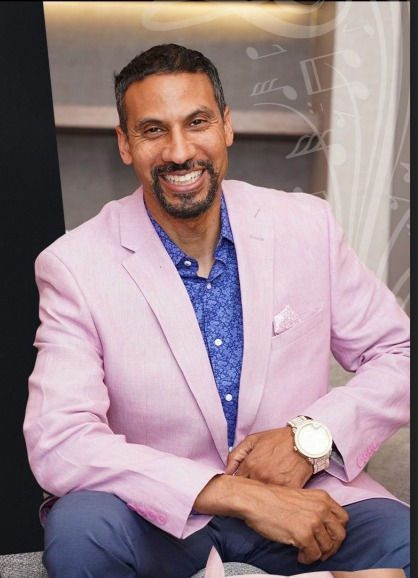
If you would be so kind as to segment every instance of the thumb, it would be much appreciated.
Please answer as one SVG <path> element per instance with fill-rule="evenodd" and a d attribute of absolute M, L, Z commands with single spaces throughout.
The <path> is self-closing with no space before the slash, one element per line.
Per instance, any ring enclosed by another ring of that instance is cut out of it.
<path fill-rule="evenodd" d="M 253 448 L 253 444 L 250 439 L 246 438 L 235 448 L 229 453 L 225 473 L 226 474 L 230 475 L 234 473 L 252 450 Z"/>

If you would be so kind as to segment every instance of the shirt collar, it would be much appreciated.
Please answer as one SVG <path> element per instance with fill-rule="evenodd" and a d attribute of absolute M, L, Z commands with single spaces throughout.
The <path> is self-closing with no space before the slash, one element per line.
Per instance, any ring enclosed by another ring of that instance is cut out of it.
<path fill-rule="evenodd" d="M 221 227 L 220 242 L 224 238 L 228 240 L 234 244 L 234 241 L 232 231 L 229 220 L 228 213 L 224 197 L 222 193 L 221 200 Z"/>
<path fill-rule="evenodd" d="M 188 257 L 172 240 L 165 231 L 147 210 L 148 215 L 161 241 L 173 262 L 176 266 L 183 260 Z M 219 239 L 216 250 L 219 248 L 223 240 L 226 239 L 232 243 L 234 243 L 232 231 L 230 224 L 226 205 L 223 194 L 221 196 L 221 230 Z"/>

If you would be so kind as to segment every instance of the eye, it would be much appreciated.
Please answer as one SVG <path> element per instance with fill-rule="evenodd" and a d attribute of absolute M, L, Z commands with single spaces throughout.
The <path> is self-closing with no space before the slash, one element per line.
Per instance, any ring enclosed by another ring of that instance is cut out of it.
<path fill-rule="evenodd" d="M 207 120 L 203 118 L 197 118 L 190 122 L 192 127 L 198 127 L 203 125 L 207 123 Z"/>
<path fill-rule="evenodd" d="M 147 128 L 143 131 L 145 135 L 150 136 L 155 136 L 161 133 L 163 129 L 160 127 L 156 126 L 152 126 Z"/>

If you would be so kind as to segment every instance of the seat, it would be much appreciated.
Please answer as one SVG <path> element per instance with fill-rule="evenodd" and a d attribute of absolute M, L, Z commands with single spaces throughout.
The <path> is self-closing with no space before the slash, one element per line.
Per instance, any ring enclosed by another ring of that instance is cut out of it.
<path fill-rule="evenodd" d="M 42 563 L 42 552 L 34 552 L 30 553 L 14 554 L 0 556 L 0 578 L 48 578 L 47 572 Z M 259 574 L 267 574 L 251 565 L 239 563 L 225 563 L 224 566 L 225 577 L 238 575 Z M 191 578 L 204 578 L 204 568 Z"/>

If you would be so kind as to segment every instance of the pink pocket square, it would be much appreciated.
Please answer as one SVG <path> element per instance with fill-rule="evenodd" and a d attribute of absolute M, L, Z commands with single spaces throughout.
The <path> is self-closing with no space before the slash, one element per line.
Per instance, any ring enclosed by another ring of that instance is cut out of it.
<path fill-rule="evenodd" d="M 299 323 L 301 320 L 298 314 L 287 304 L 278 314 L 274 316 L 273 323 L 273 329 L 274 335 L 277 335 Z"/>

